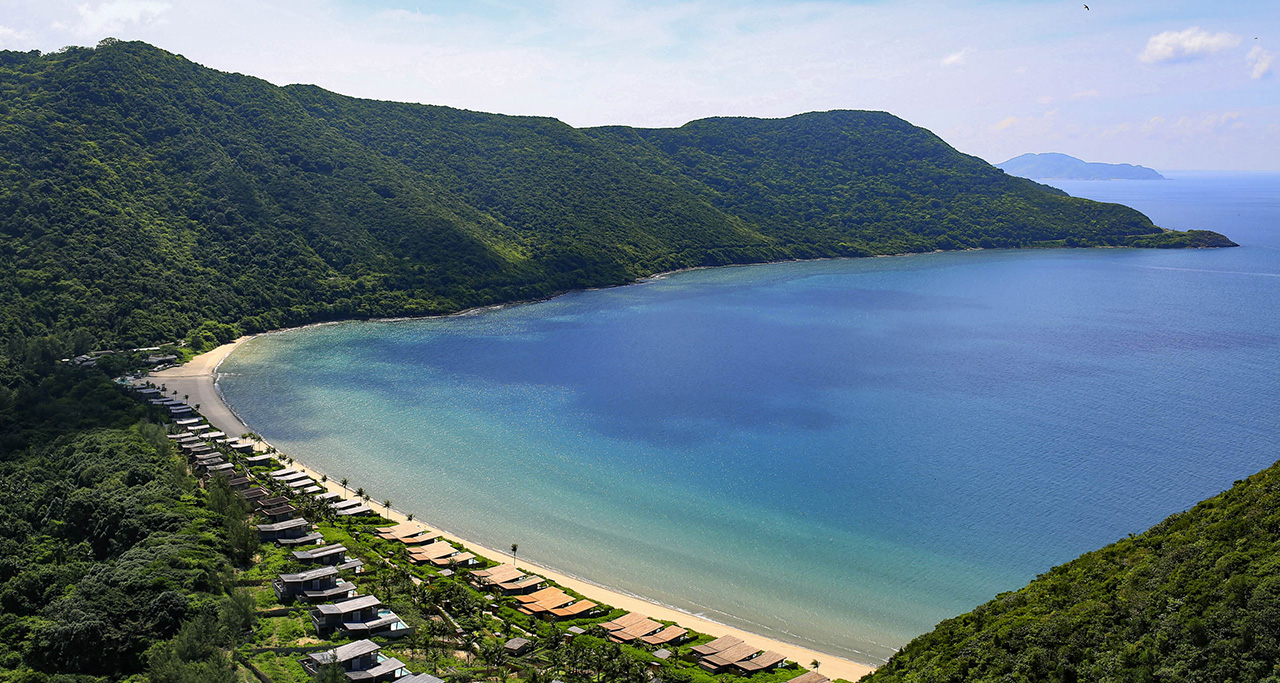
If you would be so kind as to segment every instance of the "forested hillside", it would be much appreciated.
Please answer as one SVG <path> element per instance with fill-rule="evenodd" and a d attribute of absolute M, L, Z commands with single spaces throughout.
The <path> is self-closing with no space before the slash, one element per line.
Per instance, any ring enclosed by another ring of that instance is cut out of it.
<path fill-rule="evenodd" d="M 573 288 L 619 284 L 653 272 L 689 266 L 979 247 L 1078 245 L 1199 246 L 1231 244 L 1214 233 L 1164 233 L 1133 209 L 1069 198 L 955 151 L 930 133 L 881 112 L 827 112 L 776 120 L 720 119 L 694 122 L 676 130 L 575 129 L 552 119 L 493 115 L 446 108 L 358 100 L 303 86 L 280 88 L 254 78 L 211 70 L 148 45 L 107 40 L 97 48 L 72 48 L 53 54 L 0 52 L 0 334 L 13 341 L 57 334 L 65 346 L 107 347 L 180 338 L 209 320 L 248 332 L 326 319 L 441 313 L 472 306 L 542 296 Z"/>
<path fill-rule="evenodd" d="M 1004 594 L 966 614 L 943 622 L 932 632 L 918 637 L 863 682 L 869 683 L 974 681 L 1019 683 L 1034 681 L 1114 683 L 1209 681 L 1275 681 L 1280 674 L 1280 467 L 1278 463 L 1184 513 L 1174 515 L 1142 534 L 1130 537 L 1047 572 L 1021 590 Z"/>
<path fill-rule="evenodd" d="M 107 681 L 149 670 L 153 681 L 231 681 L 230 661 L 219 647 L 236 644 L 253 620 L 253 606 L 234 590 L 231 527 L 246 523 L 242 515 L 228 515 L 200 488 L 170 444 L 156 411 L 144 408 L 101 373 L 45 363 L 22 371 L 17 392 L 0 392 L 0 598 L 0 681 Z"/>

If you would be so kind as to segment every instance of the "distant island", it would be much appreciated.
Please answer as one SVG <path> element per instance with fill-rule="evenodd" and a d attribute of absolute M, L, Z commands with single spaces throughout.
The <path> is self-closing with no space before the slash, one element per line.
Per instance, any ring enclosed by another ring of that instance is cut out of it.
<path fill-rule="evenodd" d="M 1089 162 L 1061 153 L 1027 153 L 1008 160 L 995 166 L 1012 175 L 1032 179 L 1112 180 L 1160 180 L 1165 178 L 1155 170 L 1147 167 L 1129 164 L 1112 164 L 1096 162 Z"/>

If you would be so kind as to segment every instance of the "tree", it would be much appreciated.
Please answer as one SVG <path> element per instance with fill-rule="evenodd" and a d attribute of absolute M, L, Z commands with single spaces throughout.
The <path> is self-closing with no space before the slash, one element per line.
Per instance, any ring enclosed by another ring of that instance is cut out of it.
<path fill-rule="evenodd" d="M 347 683 L 348 679 L 344 670 L 341 664 L 336 662 L 330 662 L 319 667 L 313 679 L 314 683 Z"/>
<path fill-rule="evenodd" d="M 513 562 L 513 567 L 516 563 L 516 555 L 518 551 L 518 543 L 511 543 L 511 551 Z"/>
<path fill-rule="evenodd" d="M 479 654 L 480 659 L 490 668 L 492 678 L 500 677 L 501 668 L 507 663 L 509 656 L 505 648 L 502 643 L 496 640 L 486 640 L 481 644 Z"/>
<path fill-rule="evenodd" d="M 243 643 L 246 635 L 252 632 L 257 620 L 256 604 L 253 595 L 246 589 L 241 588 L 232 590 L 222 602 L 220 614 L 220 624 L 223 635 L 227 642 L 234 646 Z"/>

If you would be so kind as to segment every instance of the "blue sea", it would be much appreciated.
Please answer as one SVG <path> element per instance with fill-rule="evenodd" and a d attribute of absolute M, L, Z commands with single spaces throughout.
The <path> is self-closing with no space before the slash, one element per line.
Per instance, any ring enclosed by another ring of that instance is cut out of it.
<path fill-rule="evenodd" d="M 494 548 L 518 543 L 520 556 L 578 576 L 731 624 L 857 660 L 877 664 L 918 634 L 1087 551 L 1144 529 L 1280 459 L 1280 175 L 1181 173 L 1166 181 L 1058 182 L 1073 195 L 1129 204 L 1165 227 L 1216 229 L 1243 245 L 1237 249 L 992 251 L 776 264 L 684 272 L 644 283 L 442 319 L 334 324 L 263 335 L 244 345 L 222 365 L 218 386 L 249 426 L 288 453 L 433 524 Z"/>

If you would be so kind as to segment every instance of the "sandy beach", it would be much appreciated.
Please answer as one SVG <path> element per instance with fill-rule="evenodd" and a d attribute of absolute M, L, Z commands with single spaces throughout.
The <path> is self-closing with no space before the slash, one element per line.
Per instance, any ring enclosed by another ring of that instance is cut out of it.
<path fill-rule="evenodd" d="M 875 667 L 741 630 L 565 575 L 537 564 L 521 560 L 517 565 L 552 580 L 593 600 L 626 610 L 639 612 L 655 619 L 674 621 L 684 627 L 716 636 L 733 635 L 767 650 L 773 650 L 806 667 L 815 659 L 821 663 L 819 672 L 833 679 L 840 678 L 855 682 Z M 198 410 L 213 426 L 233 436 L 250 431 L 224 402 L 215 387 L 215 375 L 218 365 L 242 343 L 252 337 L 244 337 L 196 357 L 185 365 L 151 373 L 144 380 L 167 387 L 167 395 L 189 396 L 188 403 L 193 406 L 200 404 Z M 487 548 L 452 535 L 422 520 L 407 521 L 406 513 L 370 502 L 371 507 L 393 521 L 415 524 L 424 529 L 439 531 L 447 538 L 462 543 L 475 552 L 496 561 L 510 561 L 509 553 Z M 330 480 L 321 484 L 329 490 L 351 495 L 360 482 L 350 482 L 350 488 L 344 490 L 340 483 Z M 323 473 L 295 460 L 290 466 L 309 473 L 319 482 Z"/>

